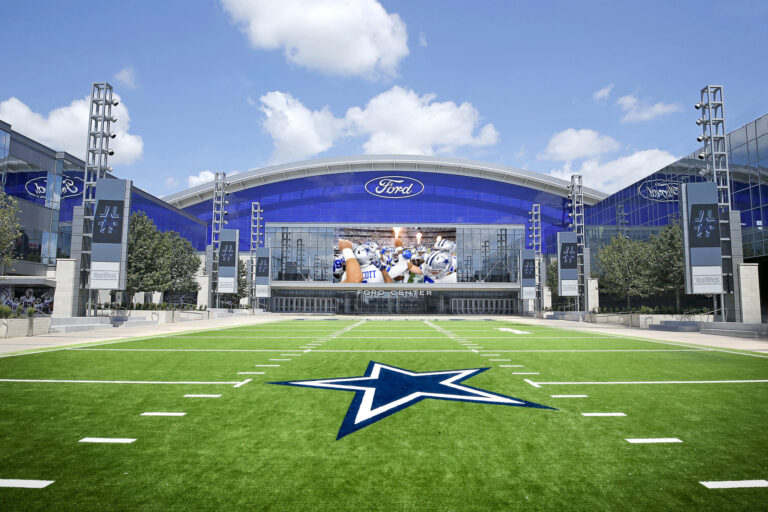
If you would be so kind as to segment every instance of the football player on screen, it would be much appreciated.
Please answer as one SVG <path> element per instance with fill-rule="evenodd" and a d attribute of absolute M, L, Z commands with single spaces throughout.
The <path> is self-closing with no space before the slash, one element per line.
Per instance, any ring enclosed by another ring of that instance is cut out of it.
<path fill-rule="evenodd" d="M 452 253 L 455 248 L 455 243 L 447 240 L 440 240 L 435 245 L 435 250 L 426 255 L 423 264 L 419 267 L 412 263 L 409 263 L 409 270 L 414 274 L 422 274 L 425 283 L 457 283 L 456 262 L 456 257 Z"/>
<path fill-rule="evenodd" d="M 351 241 L 340 239 L 338 245 L 344 259 L 345 265 L 345 271 L 342 276 L 341 283 L 391 283 L 392 279 L 387 273 L 386 269 L 382 263 L 380 253 L 378 246 L 375 242 L 367 242 L 354 249 Z"/>

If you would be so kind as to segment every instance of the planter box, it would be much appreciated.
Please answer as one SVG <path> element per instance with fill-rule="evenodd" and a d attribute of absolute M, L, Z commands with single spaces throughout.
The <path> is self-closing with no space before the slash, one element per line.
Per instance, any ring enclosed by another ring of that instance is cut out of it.
<path fill-rule="evenodd" d="M 156 320 L 159 324 L 170 323 L 174 323 L 182 321 L 203 320 L 209 318 L 209 311 L 176 310 L 130 310 L 124 312 L 130 319 L 137 319 Z"/>
<path fill-rule="evenodd" d="M 4 319 L 0 320 L 0 338 L 5 338 L 20 337 L 47 334 L 49 333 L 51 319 L 48 317 L 37 317 L 30 320 L 29 318 L 11 319 Z"/>

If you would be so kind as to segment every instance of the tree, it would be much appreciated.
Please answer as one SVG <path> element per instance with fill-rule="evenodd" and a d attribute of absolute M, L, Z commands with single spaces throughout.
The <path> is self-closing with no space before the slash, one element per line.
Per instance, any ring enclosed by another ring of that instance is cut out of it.
<path fill-rule="evenodd" d="M 17 201 L 14 198 L 0 190 L 0 270 L 7 265 L 11 265 L 13 252 L 15 244 L 21 233 L 19 219 L 20 212 Z"/>
<path fill-rule="evenodd" d="M 164 260 L 169 250 L 167 242 L 160 236 L 154 223 L 148 218 L 144 212 L 137 212 L 131 215 L 129 226 L 127 261 L 127 271 L 126 290 L 129 294 L 158 292 L 167 289 L 171 283 L 171 278 L 168 266 Z"/>
<path fill-rule="evenodd" d="M 649 244 L 631 239 L 620 234 L 611 238 L 610 242 L 602 246 L 596 258 L 597 273 L 599 277 L 600 286 L 604 292 L 627 298 L 627 308 L 631 306 L 630 302 L 631 296 L 642 297 L 648 296 L 651 291 L 651 277 L 649 267 Z"/>
<path fill-rule="evenodd" d="M 680 311 L 680 302 L 681 296 L 685 291 L 682 228 L 678 222 L 673 222 L 664 227 L 659 233 L 650 239 L 650 270 L 652 285 L 655 292 L 664 293 L 675 293 L 676 307 Z"/>
<path fill-rule="evenodd" d="M 165 252 L 163 262 L 164 269 L 163 274 L 169 277 L 168 285 L 161 291 L 180 292 L 195 292 L 199 290 L 199 286 L 195 278 L 201 264 L 200 258 L 190 242 L 182 237 L 174 230 L 159 234 Z"/>
<path fill-rule="evenodd" d="M 247 272 L 245 263 L 241 260 L 238 261 L 237 294 L 220 294 L 220 302 L 231 303 L 232 307 L 236 307 L 240 300 L 248 296 L 248 291 Z"/>

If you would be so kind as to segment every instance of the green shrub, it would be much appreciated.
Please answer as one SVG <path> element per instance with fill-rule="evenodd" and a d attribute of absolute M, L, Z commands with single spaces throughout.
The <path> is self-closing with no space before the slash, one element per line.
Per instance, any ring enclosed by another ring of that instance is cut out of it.
<path fill-rule="evenodd" d="M 30 307 L 26 309 L 26 316 L 29 318 L 31 318 L 35 316 L 36 312 L 35 308 L 31 307 Z"/>
<path fill-rule="evenodd" d="M 4 305 L 0 305 L 0 319 L 5 319 L 10 318 L 13 312 L 12 308 L 9 306 Z"/>

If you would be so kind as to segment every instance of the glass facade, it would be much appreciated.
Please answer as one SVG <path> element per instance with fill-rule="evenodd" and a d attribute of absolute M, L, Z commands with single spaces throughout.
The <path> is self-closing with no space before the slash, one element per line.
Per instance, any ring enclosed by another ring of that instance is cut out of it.
<path fill-rule="evenodd" d="M 22 235 L 17 242 L 14 252 L 14 259 L 54 266 L 57 258 L 70 258 L 73 209 L 82 202 L 84 162 L 66 153 L 56 152 L 12 130 L 9 124 L 0 121 L 0 184 L 5 192 L 18 199 L 21 212 Z M 132 212 L 142 210 L 152 219 L 161 231 L 174 230 L 190 241 L 195 249 L 202 252 L 206 245 L 206 223 L 135 187 L 132 190 Z M 38 273 L 45 273 L 45 266 Z"/>
<path fill-rule="evenodd" d="M 607 238 L 619 231 L 633 232 L 624 228 L 645 228 L 634 231 L 636 237 L 646 237 L 679 216 L 679 193 L 681 183 L 702 181 L 706 179 L 700 172 L 705 164 L 697 158 L 698 151 L 686 156 L 649 176 L 612 195 L 599 203 L 586 209 L 587 238 L 595 241 Z M 750 258 L 768 255 L 768 237 L 765 224 L 768 217 L 768 114 L 728 134 L 729 162 L 731 173 L 731 192 L 732 208 L 741 212 L 744 258 Z"/>
<path fill-rule="evenodd" d="M 568 218 L 564 209 L 567 199 L 557 194 L 536 190 L 526 186 L 475 177 L 444 173 L 387 170 L 374 172 L 342 172 L 274 182 L 238 190 L 230 190 L 227 228 L 240 229 L 240 247 L 249 247 L 252 202 L 258 201 L 264 211 L 264 221 L 274 225 L 309 223 L 323 224 L 329 227 L 344 224 L 380 225 L 385 222 L 390 226 L 419 225 L 509 225 L 526 226 L 533 202 L 541 204 L 543 235 L 566 229 Z M 366 184 L 383 176 L 396 175 L 417 181 L 424 190 L 412 198 L 394 199 L 375 196 L 366 189 Z M 209 223 L 212 215 L 212 203 L 209 199 L 183 209 L 200 219 Z M 496 234 L 490 234 L 488 239 L 491 244 L 491 252 L 496 242 Z M 555 251 L 545 243 L 542 250 L 549 253 Z M 473 258 L 483 259 L 480 254 L 473 254 Z"/>

